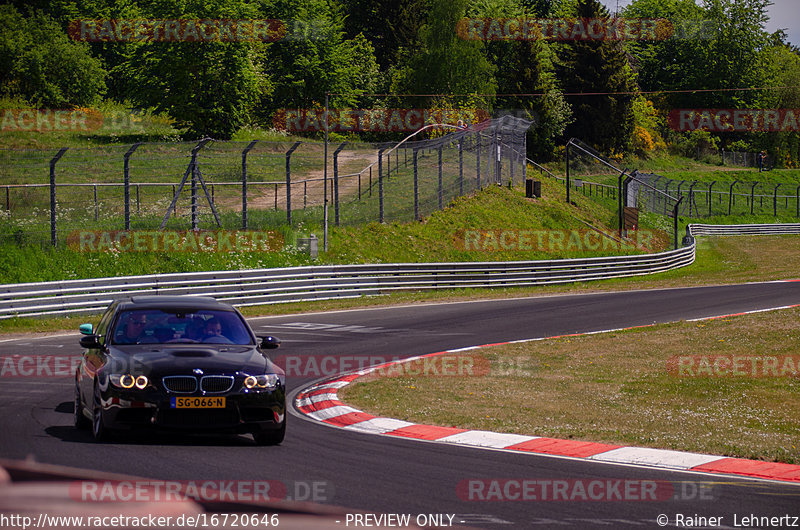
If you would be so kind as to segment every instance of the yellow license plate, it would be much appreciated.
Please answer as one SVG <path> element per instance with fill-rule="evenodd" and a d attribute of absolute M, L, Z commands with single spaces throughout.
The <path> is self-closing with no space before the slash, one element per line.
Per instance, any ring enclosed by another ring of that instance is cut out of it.
<path fill-rule="evenodd" d="M 226 404 L 226 397 L 171 397 L 171 408 L 210 409 L 225 408 Z"/>

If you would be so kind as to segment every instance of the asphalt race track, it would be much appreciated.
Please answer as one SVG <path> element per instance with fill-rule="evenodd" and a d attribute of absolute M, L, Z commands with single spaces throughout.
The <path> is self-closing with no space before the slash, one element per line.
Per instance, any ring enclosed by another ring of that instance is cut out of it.
<path fill-rule="evenodd" d="M 285 442 L 278 447 L 256 447 L 249 436 L 189 436 L 146 434 L 106 444 L 93 443 L 89 433 L 72 428 L 72 377 L 0 377 L 0 457 L 18 459 L 31 456 L 39 461 L 160 479 L 277 480 L 287 485 L 287 495 L 353 509 L 398 514 L 455 514 L 454 523 L 477 528 L 659 528 L 655 518 L 665 513 L 673 527 L 676 515 L 722 517 L 719 528 L 736 528 L 734 517 L 800 515 L 800 487 L 796 485 L 574 460 L 430 443 L 349 432 L 314 423 L 295 414 L 290 417 Z M 343 357 L 397 358 L 494 342 L 592 331 L 743 312 L 800 303 L 800 282 L 773 282 L 730 286 L 537 297 L 489 301 L 431 304 L 249 319 L 257 333 L 278 335 L 284 342 L 275 355 L 307 356 L 333 360 Z M 471 501 L 460 498 L 456 488 L 468 479 L 656 480 L 672 482 L 675 494 L 667 500 L 557 501 Z M 80 355 L 77 329 L 70 335 L 0 340 L 0 360 L 8 356 Z M 319 378 L 315 373 L 288 379 L 290 395 Z M 309 494 L 307 485 L 317 483 L 315 494 Z"/>

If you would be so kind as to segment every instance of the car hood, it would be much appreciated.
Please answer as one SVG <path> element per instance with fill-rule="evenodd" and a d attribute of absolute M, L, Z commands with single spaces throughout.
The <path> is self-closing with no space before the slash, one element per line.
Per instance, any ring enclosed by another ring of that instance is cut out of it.
<path fill-rule="evenodd" d="M 146 344 L 142 345 L 116 345 L 111 347 L 112 365 L 120 363 L 126 371 L 147 375 L 192 374 L 194 369 L 200 369 L 206 374 L 233 374 L 237 372 L 251 374 L 274 373 L 283 374 L 282 370 L 273 364 L 256 346 L 219 344 Z"/>

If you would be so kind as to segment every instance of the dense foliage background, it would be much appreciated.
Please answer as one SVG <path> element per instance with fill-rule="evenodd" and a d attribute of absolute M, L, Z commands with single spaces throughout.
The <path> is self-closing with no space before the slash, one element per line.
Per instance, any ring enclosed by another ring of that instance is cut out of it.
<path fill-rule="evenodd" d="M 615 157 L 630 152 L 646 157 L 653 150 L 669 148 L 684 155 L 698 156 L 704 149 L 767 150 L 779 166 L 796 167 L 800 162 L 799 133 L 680 133 L 668 128 L 666 118 L 672 108 L 800 108 L 800 55 L 782 33 L 770 34 L 765 31 L 767 0 L 673 0 L 634 0 L 620 15 L 627 18 L 666 19 L 682 30 L 670 38 L 658 41 L 472 40 L 460 38 L 457 28 L 463 17 L 608 17 L 607 8 L 594 0 L 37 0 L 15 1 L 0 6 L 0 95 L 2 108 L 60 108 L 101 106 L 110 102 L 168 116 L 187 139 L 208 136 L 225 140 L 244 127 L 269 129 L 280 109 L 320 109 L 330 92 L 330 108 L 481 108 L 494 113 L 510 111 L 536 119 L 528 142 L 530 154 L 543 160 L 558 154 L 557 145 L 574 135 Z M 69 22 L 80 19 L 275 19 L 284 21 L 288 33 L 275 42 L 79 42 L 68 37 Z"/>

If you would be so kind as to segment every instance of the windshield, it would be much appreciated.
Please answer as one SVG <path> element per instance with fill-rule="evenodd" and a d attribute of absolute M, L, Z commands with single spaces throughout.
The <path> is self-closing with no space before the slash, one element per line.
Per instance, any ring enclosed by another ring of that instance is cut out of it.
<path fill-rule="evenodd" d="M 172 312 L 156 310 L 138 310 L 121 312 L 117 320 L 112 340 L 112 344 L 207 343 L 249 345 L 253 344 L 253 340 L 244 322 L 238 314 L 230 311 L 206 310 L 198 310 L 194 312 L 186 312 L 180 311 Z"/>

